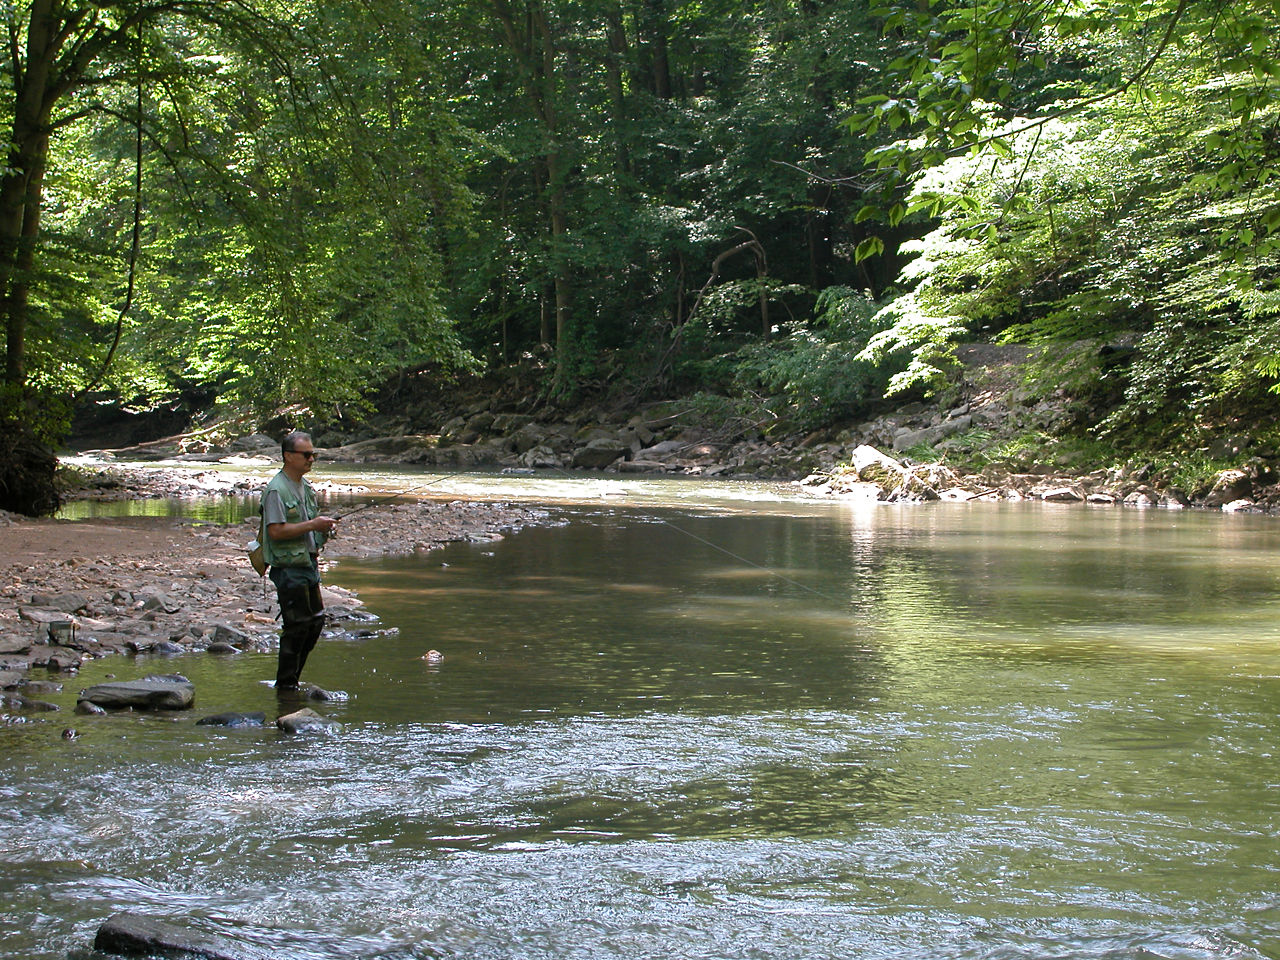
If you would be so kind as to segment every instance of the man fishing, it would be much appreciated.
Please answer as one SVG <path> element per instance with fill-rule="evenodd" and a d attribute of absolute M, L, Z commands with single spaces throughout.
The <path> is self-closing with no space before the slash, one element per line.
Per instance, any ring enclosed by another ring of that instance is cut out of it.
<path fill-rule="evenodd" d="M 269 482 L 263 494 L 260 540 L 264 559 L 270 568 L 270 576 L 276 587 L 282 624 L 275 689 L 279 692 L 297 691 L 302 670 L 322 631 L 324 619 L 317 560 L 319 552 L 336 527 L 337 518 L 320 515 L 314 490 L 305 477 L 314 465 L 316 454 L 310 434 L 294 430 L 282 440 L 283 467 Z"/>

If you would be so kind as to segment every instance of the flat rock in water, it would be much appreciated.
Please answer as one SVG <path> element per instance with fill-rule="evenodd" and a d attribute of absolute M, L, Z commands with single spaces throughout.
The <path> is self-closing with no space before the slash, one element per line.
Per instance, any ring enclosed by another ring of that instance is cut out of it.
<path fill-rule="evenodd" d="M 0 708 L 31 712 L 52 712 L 60 709 L 56 704 L 36 699 L 31 699 L 17 693 L 0 694 Z"/>
<path fill-rule="evenodd" d="M 260 727 L 265 725 L 266 718 L 264 712 L 250 712 L 246 713 L 232 712 L 227 712 L 208 716 L 196 721 L 196 725 L 219 726 L 235 728 L 246 727 Z"/>
<path fill-rule="evenodd" d="M 224 937 L 194 931 L 170 922 L 128 913 L 121 913 L 112 917 L 100 926 L 94 941 L 94 949 L 106 953 L 183 958 L 197 957 L 206 960 L 268 960 L 270 954 L 253 946 Z"/>
<path fill-rule="evenodd" d="M 31 680 L 24 684 L 22 688 L 22 694 L 52 694 L 61 693 L 64 684 L 52 681 L 47 681 Z"/>
<path fill-rule="evenodd" d="M 177 710 L 190 708 L 194 702 L 194 687 L 189 681 L 167 677 L 148 677 L 140 680 L 107 682 L 87 688 L 81 692 L 79 699 L 109 709 L 121 709 L 131 707 L 143 709 L 162 709 Z"/>
<path fill-rule="evenodd" d="M 278 717 L 277 726 L 282 730 L 290 734 L 317 732 L 328 733 L 341 731 L 341 725 L 335 721 L 322 716 L 309 708 L 303 708 L 296 712 Z"/>

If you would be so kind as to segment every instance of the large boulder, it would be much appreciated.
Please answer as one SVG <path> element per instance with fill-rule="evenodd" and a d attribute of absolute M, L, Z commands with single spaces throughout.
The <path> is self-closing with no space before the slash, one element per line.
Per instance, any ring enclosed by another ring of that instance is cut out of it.
<path fill-rule="evenodd" d="M 665 440 L 651 446 L 642 448 L 634 453 L 634 459 L 657 461 L 673 456 L 679 455 L 687 445 L 685 442 L 677 440 Z"/>
<path fill-rule="evenodd" d="M 533 469 L 546 468 L 562 468 L 565 464 L 565 458 L 558 454 L 548 446 L 540 445 L 534 447 L 520 455 L 517 462 L 520 466 Z"/>
<path fill-rule="evenodd" d="M 238 437 L 231 441 L 227 448 L 230 452 L 241 453 L 260 454 L 268 456 L 274 456 L 279 454 L 281 449 L 281 443 L 280 439 L 259 433 Z"/>
<path fill-rule="evenodd" d="M 589 469 L 600 469 L 608 466 L 630 453 L 630 445 L 615 437 L 597 437 L 573 452 L 573 466 Z"/>
<path fill-rule="evenodd" d="M 533 421 L 534 417 L 524 414 L 507 413 L 495 415 L 490 426 L 491 431 L 504 435 L 509 435 L 515 432 L 525 425 Z"/>
<path fill-rule="evenodd" d="M 973 416 L 966 414 L 929 426 L 915 430 L 905 430 L 894 437 L 893 448 L 898 451 L 905 450 L 920 444 L 934 445 L 946 438 L 969 429 L 973 423 Z"/>
<path fill-rule="evenodd" d="M 1253 479 L 1247 471 L 1239 469 L 1228 469 L 1220 472 L 1204 502 L 1206 506 L 1219 507 L 1243 499 L 1251 499 L 1253 495 Z"/>
<path fill-rule="evenodd" d="M 861 481 L 879 482 L 888 479 L 898 479 L 906 469 L 901 462 L 870 445 L 863 444 L 856 447 L 851 455 L 851 463 L 852 471 Z"/>
<path fill-rule="evenodd" d="M 92 600 L 87 593 L 76 591 L 64 591 L 53 593 L 37 593 L 32 595 L 32 602 L 33 606 L 64 613 L 74 613 L 84 610 Z"/>
<path fill-rule="evenodd" d="M 79 699 L 107 709 L 120 709 L 129 708 L 159 710 L 181 710 L 190 708 L 194 702 L 194 685 L 186 678 L 176 675 L 150 676 L 138 680 L 109 682 L 92 686 L 80 692 Z"/>

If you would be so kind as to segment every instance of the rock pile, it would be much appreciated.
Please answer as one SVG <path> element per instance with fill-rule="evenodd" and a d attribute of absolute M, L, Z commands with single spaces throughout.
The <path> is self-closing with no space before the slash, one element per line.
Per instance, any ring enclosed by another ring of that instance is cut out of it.
<path fill-rule="evenodd" d="M 1273 471 L 1263 463 L 1248 469 L 1222 471 L 1207 490 L 1190 493 L 1153 476 L 1150 468 L 1099 470 L 1083 476 L 1058 474 L 1048 469 L 1019 473 L 997 465 L 978 473 L 961 475 L 940 463 L 912 464 L 897 459 L 867 444 L 854 449 L 848 465 L 830 472 L 813 474 L 800 482 L 818 494 L 895 502 L 939 500 L 1033 500 L 1062 503 L 1119 504 L 1143 507 L 1156 506 L 1179 509 L 1196 504 L 1229 512 L 1268 511 L 1280 505 L 1280 492 Z"/>

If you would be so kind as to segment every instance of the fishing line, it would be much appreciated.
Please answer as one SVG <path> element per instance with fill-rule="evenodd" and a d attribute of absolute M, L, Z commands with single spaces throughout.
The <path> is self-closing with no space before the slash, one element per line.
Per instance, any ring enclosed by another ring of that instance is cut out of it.
<path fill-rule="evenodd" d="M 757 563 L 688 530 L 665 518 L 658 516 L 657 521 L 684 535 L 745 565 L 758 570 L 781 581 L 797 587 L 833 604 L 841 605 L 845 602 L 808 585 L 787 576 L 774 569 Z M 569 480 L 579 480 L 561 467 L 549 468 Z"/>
<path fill-rule="evenodd" d="M 830 603 L 839 605 L 845 602 L 811 586 L 740 555 L 661 516 L 655 518 L 658 522 L 687 537 L 729 557 L 742 565 L 756 569 L 778 580 L 805 591 Z M 405 496 L 419 492 L 458 474 L 445 473 L 428 482 L 371 502 L 342 515 L 339 519 L 351 516 L 364 510 L 383 505 Z M 574 476 L 561 468 L 548 468 L 568 480 L 577 482 L 584 478 Z"/>
<path fill-rule="evenodd" d="M 807 591 L 831 603 L 840 604 L 844 602 L 815 588 L 780 573 L 776 570 L 754 562 L 692 532 L 687 530 L 668 520 L 662 518 L 658 518 L 660 522 L 685 535 L 745 565 L 752 567 L 777 579 Z"/>
<path fill-rule="evenodd" d="M 336 519 L 342 520 L 368 509 L 389 503 L 395 500 L 426 489 L 452 476 L 452 474 L 443 474 L 430 481 L 372 501 L 337 516 Z"/>

